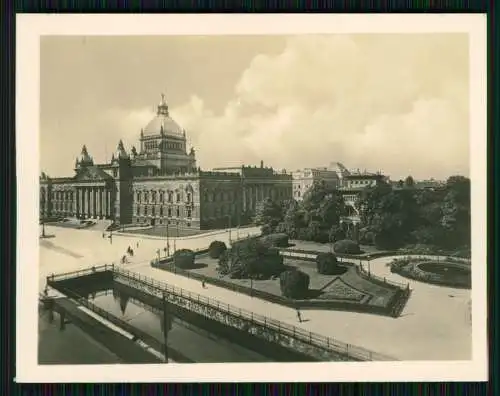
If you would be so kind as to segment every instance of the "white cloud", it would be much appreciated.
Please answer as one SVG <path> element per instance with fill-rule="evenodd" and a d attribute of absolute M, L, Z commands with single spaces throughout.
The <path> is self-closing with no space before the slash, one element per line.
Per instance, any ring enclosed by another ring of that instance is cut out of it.
<path fill-rule="evenodd" d="M 468 48 L 466 35 L 372 36 L 305 36 L 291 38 L 282 53 L 275 55 L 257 55 L 243 73 L 235 88 L 234 98 L 229 101 L 224 111 L 218 114 L 206 107 L 203 99 L 195 95 L 184 105 L 170 109 L 172 117 L 184 127 L 196 148 L 199 164 L 206 168 L 245 162 L 255 164 L 262 160 L 278 169 L 284 167 L 290 170 L 303 167 L 325 165 L 333 161 L 343 162 L 347 167 L 380 169 L 396 178 L 408 176 L 444 178 L 454 173 L 468 174 Z M 124 138 L 136 140 L 140 129 L 153 115 L 152 110 L 142 109 L 124 116 L 113 114 Z"/>

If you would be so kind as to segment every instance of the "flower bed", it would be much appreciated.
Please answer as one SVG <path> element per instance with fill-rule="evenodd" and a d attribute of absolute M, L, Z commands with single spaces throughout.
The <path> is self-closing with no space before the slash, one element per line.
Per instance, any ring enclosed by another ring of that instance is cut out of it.
<path fill-rule="evenodd" d="M 423 258 L 407 258 L 396 259 L 390 263 L 391 271 L 392 272 L 405 277 L 419 281 L 439 285 L 460 288 L 471 288 L 471 273 L 470 264 L 458 259 L 448 258 L 442 261 L 431 260 Z"/>

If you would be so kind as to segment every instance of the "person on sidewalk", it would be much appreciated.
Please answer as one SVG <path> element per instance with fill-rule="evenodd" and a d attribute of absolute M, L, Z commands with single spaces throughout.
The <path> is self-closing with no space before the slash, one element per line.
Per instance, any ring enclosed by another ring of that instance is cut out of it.
<path fill-rule="evenodd" d="M 202 287 L 205 288 L 206 288 L 205 280 L 202 280 Z"/>
<path fill-rule="evenodd" d="M 298 321 L 299 319 L 299 323 L 302 323 L 302 319 L 300 310 L 297 308 L 296 310 Z"/>

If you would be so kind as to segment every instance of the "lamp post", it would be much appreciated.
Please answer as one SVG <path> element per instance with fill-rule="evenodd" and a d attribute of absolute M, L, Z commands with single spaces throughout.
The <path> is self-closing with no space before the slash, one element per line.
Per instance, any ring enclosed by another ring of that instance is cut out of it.
<path fill-rule="evenodd" d="M 167 315 L 168 317 L 167 305 L 165 293 L 164 292 L 162 296 L 163 304 L 163 317 L 164 339 L 164 357 L 165 363 L 168 363 L 168 331 L 169 333 Z"/>
<path fill-rule="evenodd" d="M 231 245 L 231 215 L 227 215 L 228 220 L 229 234 L 229 245 Z"/>

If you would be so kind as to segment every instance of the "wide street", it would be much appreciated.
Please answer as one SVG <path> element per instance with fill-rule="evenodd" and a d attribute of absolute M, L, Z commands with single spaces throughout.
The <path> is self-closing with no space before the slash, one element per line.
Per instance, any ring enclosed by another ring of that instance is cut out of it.
<path fill-rule="evenodd" d="M 330 337 L 402 360 L 467 360 L 471 358 L 471 347 L 472 331 L 468 304 L 471 291 L 436 286 L 409 280 L 412 294 L 401 316 L 397 319 L 375 315 L 325 310 L 303 310 L 304 323 L 298 323 L 294 310 L 262 300 L 211 285 L 204 289 L 200 282 L 151 267 L 150 262 L 165 245 L 165 241 L 133 236 L 119 236 L 114 234 L 112 243 L 99 231 L 67 229 L 46 226 L 46 234 L 55 234 L 55 238 L 41 239 L 40 260 L 40 290 L 44 287 L 45 276 L 111 262 L 118 264 L 128 246 L 133 247 L 135 255 L 124 267 L 136 272 L 241 308 Z M 194 249 L 206 247 L 214 239 L 228 242 L 229 234 L 223 231 L 220 235 L 201 235 L 176 241 L 176 247 Z M 407 283 L 407 279 L 390 272 L 387 264 L 392 258 L 386 257 L 371 261 L 371 271 L 375 274 L 398 282 Z M 260 232 L 257 228 L 240 229 L 240 236 Z M 233 229 L 233 238 L 237 235 Z"/>

